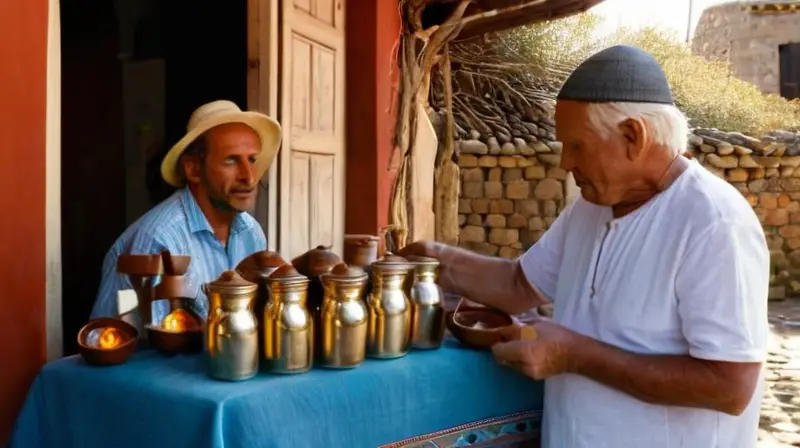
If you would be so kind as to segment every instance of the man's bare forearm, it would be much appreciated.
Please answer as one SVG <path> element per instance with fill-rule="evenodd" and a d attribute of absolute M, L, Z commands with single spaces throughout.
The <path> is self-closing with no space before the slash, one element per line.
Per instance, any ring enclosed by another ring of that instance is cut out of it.
<path fill-rule="evenodd" d="M 438 253 L 433 255 L 440 260 L 440 284 L 445 291 L 460 295 L 487 306 L 499 309 L 509 314 L 519 314 L 541 304 L 546 303 L 527 282 L 517 261 L 495 257 L 483 256 L 460 248 L 449 246 L 442 246 Z"/>
<path fill-rule="evenodd" d="M 631 353 L 587 337 L 572 352 L 571 372 L 587 377 L 649 403 L 710 409 L 733 415 L 740 415 L 749 403 L 756 385 L 761 367 L 759 363 L 732 363 L 700 360 L 687 355 L 643 355 Z"/>

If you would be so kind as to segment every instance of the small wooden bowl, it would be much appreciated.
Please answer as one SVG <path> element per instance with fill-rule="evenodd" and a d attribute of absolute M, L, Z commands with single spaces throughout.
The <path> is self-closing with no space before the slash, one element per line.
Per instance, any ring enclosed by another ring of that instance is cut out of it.
<path fill-rule="evenodd" d="M 515 325 L 511 316 L 499 310 L 487 308 L 473 308 L 461 307 L 446 314 L 446 325 L 451 334 L 462 344 L 468 347 L 479 349 L 489 349 L 495 344 L 504 341 L 503 330 Z M 471 328 L 476 322 L 480 322 L 488 328 Z"/>
<path fill-rule="evenodd" d="M 128 359 L 136 350 L 139 333 L 135 327 L 119 319 L 109 318 L 91 319 L 79 332 L 77 338 L 80 353 L 82 357 L 88 364 L 96 366 L 108 366 L 117 365 L 125 363 Z M 89 344 L 88 340 L 93 330 L 103 329 L 110 327 L 120 331 L 123 341 L 113 349 L 106 349 L 98 348 Z"/>
<path fill-rule="evenodd" d="M 170 356 L 182 353 L 196 353 L 202 349 L 203 341 L 203 320 L 191 311 L 186 310 L 189 315 L 194 319 L 197 325 L 195 329 L 183 331 L 172 331 L 163 329 L 160 325 L 146 325 L 146 329 L 148 336 L 150 346 L 165 355 Z"/>

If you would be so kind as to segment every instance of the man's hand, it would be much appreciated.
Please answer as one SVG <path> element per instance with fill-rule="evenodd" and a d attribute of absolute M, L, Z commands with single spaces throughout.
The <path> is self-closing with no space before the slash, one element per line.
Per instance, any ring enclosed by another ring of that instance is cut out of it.
<path fill-rule="evenodd" d="M 557 324 L 547 320 L 541 320 L 528 327 L 511 327 L 503 337 L 510 342 L 497 343 L 491 348 L 496 359 L 500 364 L 507 365 L 536 380 L 544 379 L 559 374 L 572 371 L 571 356 L 575 349 L 585 337 Z"/>
<path fill-rule="evenodd" d="M 430 241 L 417 241 L 403 247 L 397 251 L 396 255 L 403 257 L 417 256 L 437 258 L 438 259 L 442 249 L 441 247 L 442 243 Z"/>

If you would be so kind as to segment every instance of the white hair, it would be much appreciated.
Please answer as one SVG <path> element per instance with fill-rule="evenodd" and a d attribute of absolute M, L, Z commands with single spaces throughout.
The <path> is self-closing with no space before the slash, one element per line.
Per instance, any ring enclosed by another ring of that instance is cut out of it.
<path fill-rule="evenodd" d="M 676 155 L 686 152 L 689 129 L 688 121 L 684 114 L 673 105 L 665 104 L 638 103 L 628 102 L 616 102 L 614 103 L 591 103 L 587 112 L 589 121 L 594 128 L 606 138 L 619 131 L 619 124 L 628 118 L 640 119 L 644 121 L 648 134 L 654 143 L 665 146 Z"/>

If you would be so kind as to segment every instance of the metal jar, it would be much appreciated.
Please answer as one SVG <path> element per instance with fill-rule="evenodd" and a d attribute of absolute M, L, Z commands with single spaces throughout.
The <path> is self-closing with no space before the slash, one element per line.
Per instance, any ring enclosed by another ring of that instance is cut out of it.
<path fill-rule="evenodd" d="M 389 359 L 405 356 L 410 349 L 411 333 L 411 305 L 403 287 L 406 277 L 414 267 L 405 259 L 387 252 L 383 258 L 375 262 L 371 267 L 372 281 L 372 288 L 367 303 L 369 318 L 367 336 L 367 357 Z"/>
<path fill-rule="evenodd" d="M 434 258 L 424 257 L 413 257 L 408 260 L 414 265 L 414 269 L 410 275 L 410 287 L 407 292 L 412 307 L 411 318 L 411 330 L 412 348 L 419 349 L 434 349 L 440 347 L 444 337 L 445 329 L 444 294 L 437 282 L 439 261 Z"/>
<path fill-rule="evenodd" d="M 367 330 L 367 310 L 364 301 L 364 293 L 367 281 L 367 274 L 361 269 L 357 267 L 349 267 L 346 263 L 341 263 L 328 273 L 322 275 L 321 279 L 325 289 L 325 293 L 320 313 L 321 326 L 318 330 L 320 345 L 317 349 L 319 362 L 322 367 L 331 368 L 352 368 L 361 364 L 365 358 L 365 354 Z"/>
<path fill-rule="evenodd" d="M 290 264 L 285 264 L 278 269 L 267 279 L 271 295 L 264 312 L 263 343 L 265 364 L 264 368 L 267 372 L 288 374 L 306 372 L 312 368 L 314 344 L 314 325 L 312 317 L 307 308 L 307 300 L 309 279 L 301 274 Z"/>
<path fill-rule="evenodd" d="M 209 300 L 209 310 L 204 337 L 209 376 L 216 379 L 234 381 L 249 379 L 258 372 L 258 330 L 256 318 L 252 310 L 252 303 L 256 296 L 257 285 L 244 279 L 232 269 L 224 272 L 216 281 L 204 285 L 203 288 Z"/>

